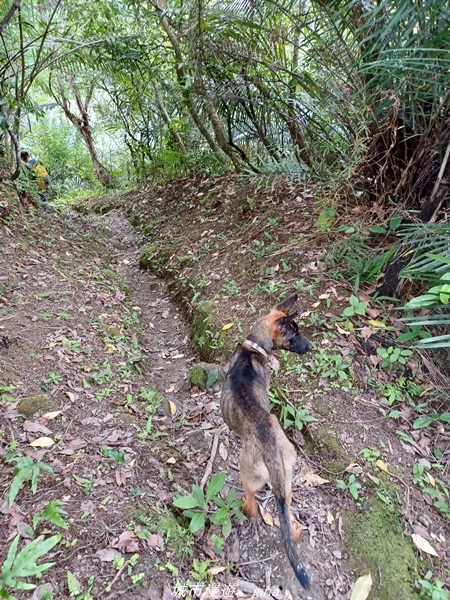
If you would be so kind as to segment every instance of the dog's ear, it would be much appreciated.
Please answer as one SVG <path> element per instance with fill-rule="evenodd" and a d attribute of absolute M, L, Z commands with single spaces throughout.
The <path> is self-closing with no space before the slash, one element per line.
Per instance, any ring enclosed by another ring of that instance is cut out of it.
<path fill-rule="evenodd" d="M 275 308 L 286 315 L 288 315 L 290 310 L 295 303 L 297 301 L 298 297 L 297 293 L 293 293 L 286 298 L 280 303 Z"/>
<path fill-rule="evenodd" d="M 285 335 L 290 327 L 295 318 L 298 314 L 297 311 L 289 315 L 288 315 L 279 319 L 277 319 L 275 323 L 278 330 L 282 335 Z"/>

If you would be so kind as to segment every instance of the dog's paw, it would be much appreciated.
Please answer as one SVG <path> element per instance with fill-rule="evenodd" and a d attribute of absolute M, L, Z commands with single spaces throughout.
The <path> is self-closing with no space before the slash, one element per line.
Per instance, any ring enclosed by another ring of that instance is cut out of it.
<path fill-rule="evenodd" d="M 294 541 L 298 541 L 304 528 L 293 518 L 291 518 L 292 536 Z"/>
<path fill-rule="evenodd" d="M 241 509 L 244 514 L 249 517 L 256 518 L 259 516 L 259 512 L 258 505 L 254 498 L 250 500 L 246 498 L 244 500 L 244 504 Z"/>

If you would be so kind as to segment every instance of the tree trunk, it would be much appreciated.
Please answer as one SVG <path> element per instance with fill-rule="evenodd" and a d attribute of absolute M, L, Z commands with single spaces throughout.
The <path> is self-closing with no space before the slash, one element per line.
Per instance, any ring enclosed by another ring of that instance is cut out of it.
<path fill-rule="evenodd" d="M 165 8 L 162 0 L 152 0 L 152 3 L 159 17 L 162 26 L 167 35 L 175 55 L 175 67 L 177 80 L 182 90 L 184 103 L 192 119 L 207 143 L 218 159 L 222 164 L 227 165 L 228 161 L 227 155 L 221 148 L 210 133 L 204 124 L 200 115 L 196 109 L 190 97 L 190 92 L 186 85 L 187 78 L 184 66 L 184 61 L 180 46 L 176 36 L 170 25 L 168 20 L 164 13 Z"/>
<path fill-rule="evenodd" d="M 56 101 L 63 110 L 66 116 L 79 132 L 86 145 L 90 155 L 98 181 L 105 187 L 112 187 L 112 175 L 99 159 L 95 146 L 88 111 L 94 88 L 94 82 L 92 82 L 84 101 L 82 101 L 80 92 L 76 85 L 74 75 L 69 75 L 67 79 L 74 96 L 79 113 L 79 117 L 71 109 L 62 82 L 58 80 L 58 85 L 59 97 L 52 93 Z"/>
<path fill-rule="evenodd" d="M 162 97 L 159 91 L 157 84 L 153 81 L 153 86 L 155 97 L 155 101 L 158 108 L 161 116 L 168 128 L 170 134 L 175 144 L 179 150 L 182 154 L 186 154 L 187 150 L 180 135 L 174 129 L 171 118 L 167 111 Z"/>

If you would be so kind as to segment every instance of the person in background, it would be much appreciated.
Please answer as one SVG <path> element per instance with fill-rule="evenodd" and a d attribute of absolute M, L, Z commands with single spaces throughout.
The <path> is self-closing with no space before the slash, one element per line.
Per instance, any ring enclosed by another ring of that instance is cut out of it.
<path fill-rule="evenodd" d="M 50 178 L 47 169 L 38 161 L 30 156 L 30 154 L 26 151 L 21 151 L 20 157 L 25 166 L 29 175 L 37 184 L 39 197 L 45 203 L 48 199 L 50 182 Z"/>

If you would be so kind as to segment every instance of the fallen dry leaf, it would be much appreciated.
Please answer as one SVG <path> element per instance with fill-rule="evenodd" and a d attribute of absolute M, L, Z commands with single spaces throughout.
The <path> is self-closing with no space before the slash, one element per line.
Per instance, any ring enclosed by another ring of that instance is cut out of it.
<path fill-rule="evenodd" d="M 48 420 L 52 420 L 61 414 L 62 411 L 58 410 L 57 411 L 53 411 L 45 413 L 42 417 Z"/>
<path fill-rule="evenodd" d="M 324 484 L 329 483 L 329 480 L 324 479 L 320 477 L 317 473 L 315 473 L 312 471 L 306 471 L 303 475 L 303 481 L 306 487 L 317 487 Z"/>
<path fill-rule="evenodd" d="M 173 600 L 173 596 L 172 592 L 170 588 L 167 584 L 164 584 L 163 592 L 162 596 L 162 600 Z"/>
<path fill-rule="evenodd" d="M 367 575 L 365 575 L 357 579 L 353 588 L 350 600 L 366 600 L 368 597 L 372 587 L 372 578 L 370 573 Z"/>
<path fill-rule="evenodd" d="M 316 487 L 325 483 L 329 483 L 328 479 L 323 479 L 316 473 L 307 467 L 305 465 L 300 472 L 300 480 L 307 486 L 312 487 Z"/>
<path fill-rule="evenodd" d="M 375 464 L 379 469 L 387 473 L 389 473 L 387 465 L 382 461 L 383 460 L 378 459 Z"/>
<path fill-rule="evenodd" d="M 52 439 L 48 437 L 44 436 L 35 440 L 29 444 L 31 446 L 35 448 L 47 448 L 51 447 L 55 443 L 53 439 Z"/>
<path fill-rule="evenodd" d="M 436 487 L 436 482 L 433 476 L 428 472 L 426 472 L 426 475 L 432 487 Z"/>
<path fill-rule="evenodd" d="M 376 328 L 385 328 L 386 326 L 387 325 L 383 322 L 378 320 L 373 319 L 369 319 L 368 322 L 370 325 Z"/>
<path fill-rule="evenodd" d="M 373 335 L 374 331 L 369 327 L 363 327 L 360 331 L 361 336 L 365 339 L 367 340 L 368 339 Z"/>
<path fill-rule="evenodd" d="M 336 323 L 334 324 L 336 328 L 341 335 L 346 335 L 346 336 L 350 335 L 351 332 L 347 330 L 346 330 L 341 327 Z"/>
<path fill-rule="evenodd" d="M 224 443 L 222 442 L 220 442 L 219 447 L 219 453 L 221 457 L 224 461 L 226 461 L 228 457 L 228 451 Z"/>
<path fill-rule="evenodd" d="M 163 538 L 158 534 L 151 534 L 146 538 L 146 542 L 148 546 L 153 548 L 156 547 L 160 547 L 161 543 L 163 542 Z"/>
<path fill-rule="evenodd" d="M 327 511 L 327 523 L 330 524 L 334 522 L 335 518 L 330 511 Z"/>
<path fill-rule="evenodd" d="M 212 575 L 216 575 L 223 572 L 227 570 L 228 567 L 220 566 L 217 565 L 212 567 L 207 571 Z"/>
<path fill-rule="evenodd" d="M 436 551 L 431 545 L 428 541 L 421 536 L 417 534 L 412 534 L 411 536 L 414 544 L 418 549 L 426 553 L 434 556 L 439 557 L 438 553 Z"/>
<path fill-rule="evenodd" d="M 175 464 L 177 462 L 175 458 L 173 456 L 169 458 L 166 462 L 169 464 Z"/>
<path fill-rule="evenodd" d="M 170 413 L 172 416 L 176 414 L 177 408 L 174 402 L 173 402 L 169 400 L 168 402 L 169 406 Z"/>
<path fill-rule="evenodd" d="M 132 531 L 128 530 L 121 533 L 119 537 L 116 542 L 111 545 L 115 548 L 117 548 L 122 552 L 131 553 L 138 552 L 139 546 L 136 534 Z"/>
<path fill-rule="evenodd" d="M 68 397 L 71 402 L 75 402 L 75 396 L 72 392 L 68 391 L 64 391 L 65 395 Z"/>
<path fill-rule="evenodd" d="M 226 331 L 233 327 L 234 325 L 234 323 L 233 322 L 225 324 L 222 328 L 222 331 Z"/>
<path fill-rule="evenodd" d="M 73 451 L 75 451 L 83 448 L 87 446 L 87 442 L 84 440 L 80 438 L 74 438 L 73 440 L 69 441 L 66 445 L 66 449 Z"/>
<path fill-rule="evenodd" d="M 363 473 L 363 468 L 357 463 L 351 463 L 345 470 L 345 472 L 349 472 L 349 473 L 357 475 Z"/>
<path fill-rule="evenodd" d="M 35 421 L 31 421 L 27 420 L 23 423 L 23 426 L 24 430 L 31 433 L 35 433 L 52 434 L 52 431 L 47 427 L 41 423 Z"/>
<path fill-rule="evenodd" d="M 116 556 L 119 557 L 121 556 L 120 552 L 112 548 L 104 548 L 106 549 L 101 549 L 95 552 L 95 555 L 103 562 L 112 562 L 115 558 Z"/>
<path fill-rule="evenodd" d="M 115 471 L 115 476 L 116 482 L 118 486 L 122 486 L 126 484 L 126 480 L 127 478 L 132 477 L 132 473 L 123 467 L 118 467 Z"/>
<path fill-rule="evenodd" d="M 270 513 L 266 512 L 263 511 L 260 506 L 260 513 L 264 522 L 271 527 L 273 527 L 274 524 L 272 515 Z"/>

